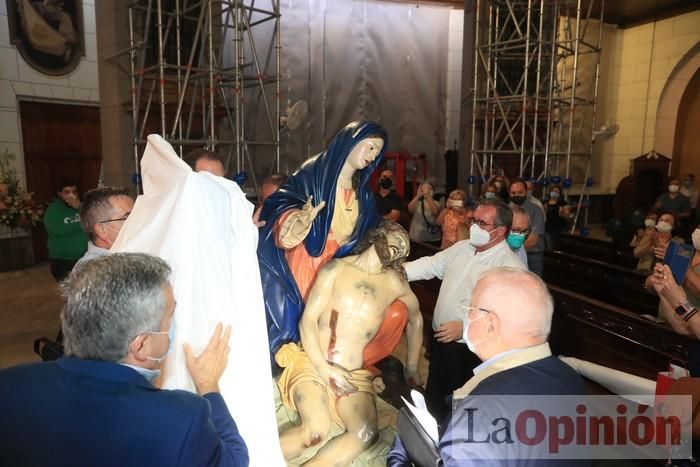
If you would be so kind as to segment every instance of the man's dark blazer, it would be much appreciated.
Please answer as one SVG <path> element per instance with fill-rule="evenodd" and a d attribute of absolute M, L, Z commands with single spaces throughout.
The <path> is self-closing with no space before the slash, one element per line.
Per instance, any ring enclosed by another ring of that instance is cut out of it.
<path fill-rule="evenodd" d="M 452 413 L 443 424 L 438 447 L 444 466 L 498 466 L 505 465 L 513 467 L 564 466 L 590 466 L 590 461 L 531 459 L 532 452 L 524 451 L 521 459 L 499 460 L 486 460 L 490 456 L 483 451 L 493 449 L 493 444 L 470 443 L 465 441 L 465 428 L 470 421 L 468 409 L 477 407 L 491 416 L 498 416 L 502 408 L 507 412 L 508 401 L 504 403 L 498 396 L 579 395 L 586 394 L 585 384 L 581 376 L 565 363 L 553 356 L 544 358 L 491 375 L 484 379 L 465 398 L 454 401 Z M 411 465 L 401 441 L 398 437 L 388 458 L 389 467 Z M 480 425 L 477 420 L 470 429 L 474 440 L 483 439 L 494 427 Z M 512 415 L 511 412 L 499 415 Z M 472 396 L 491 396 L 478 398 Z"/>
<path fill-rule="evenodd" d="M 248 466 L 247 448 L 220 394 L 212 393 L 202 397 L 183 391 L 157 389 L 134 369 L 115 363 L 66 357 L 56 361 L 18 366 L 0 371 L 0 465 L 5 466 L 200 466 Z"/>

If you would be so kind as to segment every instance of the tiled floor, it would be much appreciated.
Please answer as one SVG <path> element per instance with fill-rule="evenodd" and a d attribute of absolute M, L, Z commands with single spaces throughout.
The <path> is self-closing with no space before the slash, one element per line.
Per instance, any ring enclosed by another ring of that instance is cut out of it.
<path fill-rule="evenodd" d="M 57 289 L 57 285 L 50 273 L 48 263 L 23 270 L 0 273 L 0 369 L 18 364 L 40 361 L 39 357 L 33 352 L 33 343 L 36 338 L 46 336 L 54 340 L 59 328 L 60 299 Z"/>

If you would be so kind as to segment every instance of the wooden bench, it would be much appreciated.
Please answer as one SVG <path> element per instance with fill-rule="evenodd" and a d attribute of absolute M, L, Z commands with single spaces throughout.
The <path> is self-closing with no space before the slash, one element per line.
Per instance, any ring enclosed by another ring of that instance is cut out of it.
<path fill-rule="evenodd" d="M 639 314 L 657 315 L 658 303 L 658 297 L 644 288 L 645 274 L 592 258 L 558 251 L 544 253 L 543 279 L 549 284 L 576 292 L 627 310 L 633 311 Z"/>
<path fill-rule="evenodd" d="M 563 252 L 583 257 L 592 258 L 602 262 L 624 268 L 635 269 L 638 261 L 633 255 L 631 247 L 621 247 L 617 246 L 611 242 L 568 234 L 562 234 L 558 239 L 554 249 Z"/>
<path fill-rule="evenodd" d="M 637 313 L 608 304 L 556 286 L 549 285 L 555 306 L 550 343 L 554 353 L 580 358 L 649 379 L 656 379 L 657 373 L 667 368 L 670 361 L 675 361 L 687 366 L 691 346 L 698 345 L 698 341 L 675 333 L 668 325 L 655 323 L 640 317 Z"/>

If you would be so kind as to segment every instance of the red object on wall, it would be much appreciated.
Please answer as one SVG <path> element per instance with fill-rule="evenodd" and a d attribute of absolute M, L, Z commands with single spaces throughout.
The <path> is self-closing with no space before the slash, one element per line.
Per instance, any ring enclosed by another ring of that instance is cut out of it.
<path fill-rule="evenodd" d="M 428 171 L 425 154 L 411 155 L 407 150 L 399 152 L 386 152 L 384 158 L 384 163 L 372 174 L 371 181 L 371 185 L 375 191 L 378 191 L 378 179 L 382 170 L 393 170 L 396 189 L 396 193 L 403 199 L 405 199 L 406 189 L 406 184 L 407 162 L 414 162 L 414 169 L 411 174 L 411 182 L 412 188 L 411 193 L 415 193 L 420 180 L 426 180 Z"/>

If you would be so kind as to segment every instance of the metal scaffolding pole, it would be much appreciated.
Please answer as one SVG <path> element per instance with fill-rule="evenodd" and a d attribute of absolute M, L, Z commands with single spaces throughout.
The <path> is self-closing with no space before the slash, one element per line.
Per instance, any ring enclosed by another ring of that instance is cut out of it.
<path fill-rule="evenodd" d="M 477 3 L 473 86 L 472 143 L 468 181 L 471 197 L 486 180 L 502 171 L 511 176 L 527 177 L 544 187 L 551 183 L 562 184 L 568 197 L 570 188 L 581 183 L 582 193 L 591 187 L 590 164 L 593 148 L 589 138 L 594 130 L 603 22 L 603 0 L 485 0 Z"/>
<path fill-rule="evenodd" d="M 159 133 L 176 147 L 181 156 L 194 149 L 205 148 L 219 152 L 226 163 L 226 173 L 240 179 L 251 177 L 255 191 L 259 193 L 255 174 L 280 167 L 280 20 L 280 0 L 131 0 L 128 9 L 130 42 L 128 48 L 108 59 L 115 61 L 127 56 L 129 63 L 127 73 L 131 82 L 130 99 L 124 105 L 132 115 L 134 172 L 140 173 L 139 164 L 147 133 Z M 261 54 L 256 42 L 261 40 L 273 45 Z M 245 118 L 260 113 L 262 122 L 246 122 Z M 158 102 L 153 102 L 154 93 Z"/>

